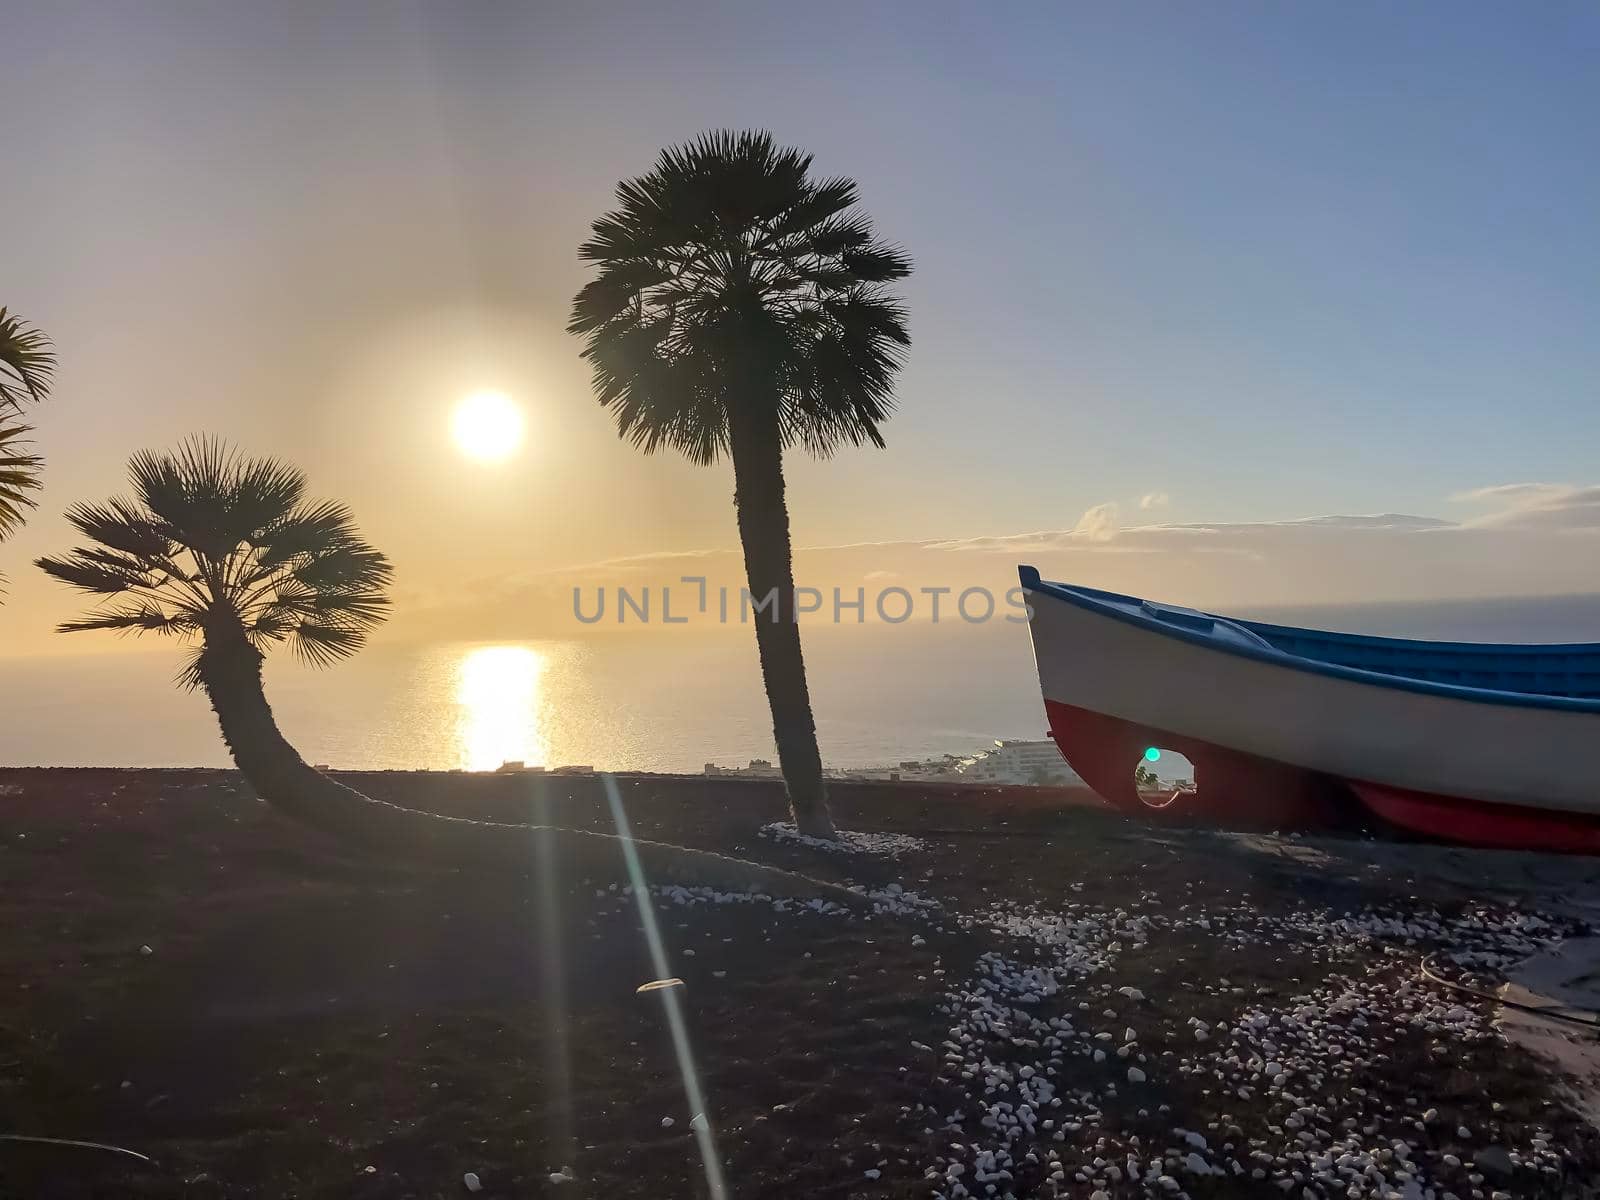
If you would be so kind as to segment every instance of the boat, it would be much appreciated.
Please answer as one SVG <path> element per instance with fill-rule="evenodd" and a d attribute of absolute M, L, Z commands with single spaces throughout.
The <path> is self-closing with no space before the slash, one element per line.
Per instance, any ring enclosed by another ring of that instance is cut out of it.
<path fill-rule="evenodd" d="M 1050 734 L 1071 768 L 1105 801 L 1125 811 L 1148 812 L 1159 803 L 1168 812 L 1283 830 L 1378 823 L 1432 839 L 1500 848 L 1600 854 L 1600 782 L 1579 767 L 1600 745 L 1600 644 L 1498 644 L 1420 641 L 1311 630 L 1239 619 L 1096 589 L 1044 581 L 1034 567 L 1019 566 Z M 1153 798 L 1141 764 L 1167 750 L 1193 763 L 1192 786 Z"/>

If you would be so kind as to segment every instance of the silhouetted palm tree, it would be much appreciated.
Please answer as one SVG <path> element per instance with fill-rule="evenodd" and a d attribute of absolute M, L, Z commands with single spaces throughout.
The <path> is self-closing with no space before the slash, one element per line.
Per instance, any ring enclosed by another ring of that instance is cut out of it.
<path fill-rule="evenodd" d="M 63 557 L 41 557 L 36 564 L 52 576 L 101 600 L 93 612 L 58 627 L 63 632 L 102 630 L 171 636 L 193 647 L 179 682 L 206 693 L 236 764 L 258 795 L 297 820 L 394 853 L 475 862 L 498 859 L 530 871 L 536 862 L 532 834 L 555 841 L 561 861 L 615 875 L 623 866 L 617 838 L 579 831 L 475 821 L 401 808 L 345 787 L 307 765 L 279 731 L 263 691 L 261 670 L 265 651 L 285 642 L 311 665 L 323 666 L 355 653 L 389 610 L 390 562 L 360 536 L 346 506 L 307 500 L 303 473 L 279 460 L 242 457 L 212 439 L 192 439 L 173 453 L 141 452 L 129 461 L 134 496 L 70 508 L 66 519 L 91 542 Z M 827 886 L 728 857 L 649 842 L 635 842 L 638 857 L 652 880 L 673 880 L 805 895 L 827 893 Z"/>
<path fill-rule="evenodd" d="M 103 630 L 173 636 L 193 647 L 179 681 L 204 690 L 218 718 L 224 738 L 243 771 L 267 793 L 295 794 L 293 773 L 304 764 L 278 733 L 262 690 L 261 669 L 265 650 L 285 641 L 309 664 L 325 665 L 356 652 L 387 613 L 391 566 L 386 558 L 360 538 L 349 510 L 339 503 L 307 501 L 304 475 L 280 460 L 243 458 L 212 439 L 193 439 L 173 453 L 141 452 L 129 461 L 133 498 L 70 507 L 66 519 L 93 543 L 62 557 L 41 557 L 36 564 L 55 578 L 103 599 L 94 612 L 58 627 L 64 632 Z"/>
<path fill-rule="evenodd" d="M 46 399 L 56 360 L 45 335 L 0 307 L 0 540 L 8 536 L 23 522 L 26 510 L 35 505 L 30 493 L 40 486 L 41 457 L 22 449 L 32 428 L 19 419 L 26 404 Z"/>
<path fill-rule="evenodd" d="M 909 341 L 903 307 L 884 285 L 910 274 L 910 258 L 875 238 L 870 220 L 856 209 L 857 186 L 847 178 L 812 179 L 809 154 L 775 147 L 768 132 L 718 132 L 663 152 L 650 174 L 618 185 L 618 208 L 597 220 L 579 254 L 600 268 L 575 299 L 568 331 L 584 337 L 598 399 L 614 413 L 621 434 L 648 453 L 667 446 L 701 464 L 732 458 L 738 524 L 750 593 L 758 600 L 776 594 L 773 616 L 756 613 L 757 639 L 778 752 L 795 820 L 803 833 L 833 837 L 794 607 L 792 554 L 783 470 L 783 451 L 797 445 L 822 458 L 844 445 L 883 444 L 879 427 L 892 410 L 892 382 Z"/>

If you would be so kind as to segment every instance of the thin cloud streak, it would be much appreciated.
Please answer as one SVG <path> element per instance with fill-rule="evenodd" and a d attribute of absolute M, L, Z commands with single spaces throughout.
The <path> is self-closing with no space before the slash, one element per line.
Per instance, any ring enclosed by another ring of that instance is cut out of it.
<path fill-rule="evenodd" d="M 905 540 L 802 547 L 796 551 L 796 582 L 831 599 L 833 588 L 852 598 L 860 588 L 871 596 L 891 584 L 909 589 L 982 587 L 1001 597 L 1017 585 L 1016 564 L 1030 562 L 1048 577 L 1207 608 L 1585 593 L 1597 589 L 1588 538 L 1600 533 L 1600 487 L 1519 484 L 1480 492 L 1501 505 L 1492 513 L 1466 521 L 1403 513 L 1331 514 L 1272 521 L 1119 524 L 1120 507 L 1112 501 L 1089 507 L 1070 527 L 951 539 Z M 573 617 L 573 590 L 581 590 L 592 612 L 598 588 L 609 589 L 615 614 L 615 589 L 652 589 L 659 610 L 662 588 L 673 589 L 673 612 L 716 613 L 718 589 L 726 589 L 735 614 L 744 577 L 741 552 L 731 547 L 606 559 L 557 571 L 539 571 L 492 577 L 416 609 L 415 629 L 461 636 L 582 636 L 619 630 L 614 614 L 598 625 L 580 625 Z M 707 607 L 699 607 L 700 585 L 681 581 L 703 578 Z"/>
<path fill-rule="evenodd" d="M 1600 485 L 1577 486 L 1566 484 L 1524 483 L 1503 485 L 1463 494 L 1460 498 L 1510 500 L 1511 506 L 1465 523 L 1467 527 L 1495 529 L 1562 532 L 1583 532 L 1600 531 Z"/>

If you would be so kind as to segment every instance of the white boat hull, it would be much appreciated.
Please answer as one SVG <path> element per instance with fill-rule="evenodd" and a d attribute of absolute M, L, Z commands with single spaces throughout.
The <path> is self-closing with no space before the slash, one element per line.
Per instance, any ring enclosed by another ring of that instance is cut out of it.
<path fill-rule="evenodd" d="M 1589 815 L 1600 814 L 1600 786 L 1573 768 L 1600 743 L 1600 716 L 1593 712 L 1480 701 L 1331 676 L 1172 637 L 1030 589 L 1031 626 L 1042 691 L 1047 704 L 1099 714 L 1151 731 L 1165 732 L 1335 779 L 1463 800 Z"/>

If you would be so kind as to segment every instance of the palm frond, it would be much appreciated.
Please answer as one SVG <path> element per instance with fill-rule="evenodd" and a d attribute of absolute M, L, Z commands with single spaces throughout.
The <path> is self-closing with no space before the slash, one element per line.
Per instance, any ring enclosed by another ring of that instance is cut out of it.
<path fill-rule="evenodd" d="M 44 334 L 0 306 L 0 410 L 20 411 L 25 401 L 39 402 L 47 397 L 56 363 L 50 340 Z"/>
<path fill-rule="evenodd" d="M 240 628 L 258 651 L 287 638 L 302 659 L 320 666 L 358 650 L 368 630 L 387 618 L 390 602 L 386 590 L 394 572 L 388 559 L 361 538 L 351 512 L 339 502 L 307 502 L 303 474 L 280 460 L 245 458 L 217 440 L 201 437 L 188 440 L 173 452 L 140 452 L 129 461 L 134 497 L 68 509 L 68 521 L 91 542 L 65 555 L 40 558 L 36 564 L 57 580 L 94 595 L 124 597 L 123 603 L 97 609 L 60 627 L 63 632 L 103 629 L 204 638 L 207 629 Z M 179 679 L 187 687 L 201 682 L 201 657 L 191 657 Z"/>
<path fill-rule="evenodd" d="M 234 493 L 231 502 L 231 512 L 239 527 L 246 531 L 246 537 L 253 540 L 289 519 L 304 497 L 306 482 L 302 472 L 281 460 L 270 458 L 239 461 L 233 482 Z"/>
<path fill-rule="evenodd" d="M 203 687 L 203 660 L 205 651 L 203 646 L 195 646 L 186 654 L 183 666 L 175 677 L 175 681 L 184 691 L 194 691 Z"/>
<path fill-rule="evenodd" d="M 383 554 L 361 543 L 338 545 L 310 556 L 292 571 L 293 579 L 307 588 L 339 594 L 351 591 L 375 592 L 387 585 L 392 578 L 392 566 Z"/>
<path fill-rule="evenodd" d="M 147 586 L 149 578 L 141 571 L 129 570 L 95 560 L 90 550 L 80 548 L 63 557 L 41 557 L 35 560 L 36 565 L 54 578 L 84 592 L 100 595 L 117 595 Z"/>
<path fill-rule="evenodd" d="M 303 621 L 294 627 L 289 634 L 289 642 L 301 660 L 313 666 L 324 667 L 357 652 L 365 643 L 365 634 L 359 629 L 331 622 Z"/>
<path fill-rule="evenodd" d="M 68 508 L 64 515 L 69 523 L 85 536 L 112 549 L 152 562 L 170 558 L 174 544 L 167 534 L 165 526 L 133 502 L 122 498 L 113 498 L 100 505 L 77 503 Z"/>
<path fill-rule="evenodd" d="M 31 430 L 28 426 L 13 422 L 0 422 L 0 538 L 6 537 L 22 523 L 27 510 L 36 506 L 36 502 L 30 493 L 41 487 L 40 470 L 43 461 L 39 456 L 25 452 L 21 448 Z"/>
<path fill-rule="evenodd" d="M 599 270 L 574 298 L 567 329 L 582 338 L 596 396 L 612 412 L 620 435 L 647 452 L 669 446 L 702 463 L 728 452 L 733 409 L 753 404 L 769 408 L 786 443 L 824 456 L 843 444 L 883 444 L 880 426 L 892 410 L 892 387 L 909 341 L 903 307 L 883 287 L 909 275 L 913 265 L 904 251 L 876 239 L 871 221 L 857 209 L 857 186 L 846 178 L 811 179 L 809 154 L 775 145 L 770 133 L 719 130 L 663 152 L 649 173 L 618 185 L 616 208 L 597 219 L 579 253 Z"/>
<path fill-rule="evenodd" d="M 64 622 L 57 626 L 57 632 L 73 632 L 93 630 L 114 630 L 133 633 L 152 632 L 167 634 L 190 633 L 196 628 L 193 619 L 188 614 L 163 612 L 157 605 L 147 603 L 104 609 L 75 620 Z"/>
<path fill-rule="evenodd" d="M 876 284 L 888 282 L 906 277 L 912 272 L 912 263 L 909 257 L 897 248 L 879 245 L 866 245 L 861 247 L 844 250 L 840 255 L 840 265 L 861 283 Z"/>
<path fill-rule="evenodd" d="M 328 501 L 295 509 L 261 531 L 257 539 L 259 569 L 270 570 L 301 557 L 323 553 L 358 542 L 354 519 L 348 507 L 338 502 Z"/>

